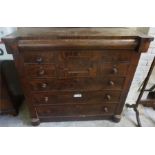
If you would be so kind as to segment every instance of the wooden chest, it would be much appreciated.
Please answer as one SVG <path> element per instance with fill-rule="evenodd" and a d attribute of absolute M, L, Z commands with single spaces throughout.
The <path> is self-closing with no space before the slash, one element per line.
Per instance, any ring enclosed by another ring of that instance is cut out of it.
<path fill-rule="evenodd" d="M 140 57 L 141 52 L 146 52 L 153 38 L 139 33 L 131 28 L 20 28 L 17 32 L 2 39 L 5 44 L 8 52 L 8 53 L 12 53 L 14 57 L 17 69 L 18 69 L 22 83 L 23 88 L 29 108 L 32 120 L 32 124 L 36 125 L 43 121 L 81 120 L 90 119 L 112 119 L 116 121 L 119 121 L 124 104 Z"/>

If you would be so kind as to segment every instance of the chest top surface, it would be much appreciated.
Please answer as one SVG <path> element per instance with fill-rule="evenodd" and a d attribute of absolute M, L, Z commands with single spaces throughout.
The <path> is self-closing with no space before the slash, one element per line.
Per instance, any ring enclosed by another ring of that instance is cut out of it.
<path fill-rule="evenodd" d="M 18 37 L 23 38 L 32 38 L 36 37 L 45 38 L 53 38 L 58 37 L 56 38 L 66 37 L 64 38 L 71 37 L 89 37 L 87 38 L 96 37 L 96 38 L 103 37 L 103 38 L 110 37 L 128 37 L 126 38 L 132 37 L 130 38 L 137 37 L 141 37 L 153 39 L 152 38 L 138 31 L 134 28 L 115 28 L 91 27 L 59 27 L 43 28 L 36 27 L 30 28 L 26 27 L 28 28 L 21 27 L 23 28 L 18 28 L 18 30 L 10 35 L 6 36 L 9 38 L 14 38 Z"/>

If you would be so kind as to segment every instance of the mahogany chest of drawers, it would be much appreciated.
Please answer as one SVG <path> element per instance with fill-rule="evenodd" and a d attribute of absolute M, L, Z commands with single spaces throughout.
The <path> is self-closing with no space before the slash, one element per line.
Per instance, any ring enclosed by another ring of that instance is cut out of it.
<path fill-rule="evenodd" d="M 14 57 L 17 69 L 19 73 L 26 99 L 30 112 L 32 120 L 32 124 L 36 125 L 43 121 L 81 120 L 92 119 L 112 119 L 115 121 L 119 121 L 124 104 L 140 57 L 141 52 L 146 52 L 153 38 L 148 36 L 143 35 L 131 28 L 19 28 L 18 31 L 2 39 L 6 46 L 8 53 L 12 53 Z"/>

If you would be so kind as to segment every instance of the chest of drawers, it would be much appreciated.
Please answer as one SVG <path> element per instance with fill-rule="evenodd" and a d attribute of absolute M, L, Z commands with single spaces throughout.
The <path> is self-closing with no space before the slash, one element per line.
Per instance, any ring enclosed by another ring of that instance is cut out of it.
<path fill-rule="evenodd" d="M 32 120 L 32 124 L 36 125 L 43 121 L 81 120 L 92 119 L 112 119 L 115 121 L 119 121 L 126 97 L 130 87 L 139 59 L 141 52 L 146 52 L 150 43 L 153 39 L 152 37 L 142 35 L 130 28 L 20 28 L 17 32 L 2 39 L 4 40 L 8 53 L 12 53 L 14 57 L 17 69 L 19 73 L 22 85 L 30 112 Z"/>

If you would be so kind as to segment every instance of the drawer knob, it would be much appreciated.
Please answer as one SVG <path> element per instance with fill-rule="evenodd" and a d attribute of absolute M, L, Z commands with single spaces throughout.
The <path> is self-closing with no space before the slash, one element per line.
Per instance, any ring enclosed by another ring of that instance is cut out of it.
<path fill-rule="evenodd" d="M 109 84 L 112 86 L 114 86 L 115 83 L 113 81 L 109 81 Z"/>
<path fill-rule="evenodd" d="M 44 88 L 48 87 L 47 86 L 47 83 L 42 83 L 41 87 Z"/>
<path fill-rule="evenodd" d="M 113 69 L 113 73 L 116 74 L 118 73 L 118 69 L 114 67 Z"/>
<path fill-rule="evenodd" d="M 104 112 L 108 113 L 106 112 L 108 112 L 108 108 L 106 107 L 104 107 Z"/>
<path fill-rule="evenodd" d="M 49 101 L 49 98 L 48 97 L 44 97 L 44 101 L 47 102 Z"/>
<path fill-rule="evenodd" d="M 109 100 L 110 102 L 111 98 L 111 97 L 108 93 L 106 96 L 107 100 Z"/>
<path fill-rule="evenodd" d="M 39 63 L 43 62 L 43 59 L 40 57 L 36 59 L 36 62 Z"/>
<path fill-rule="evenodd" d="M 37 73 L 40 75 L 44 75 L 45 74 L 45 70 L 41 70 Z"/>

